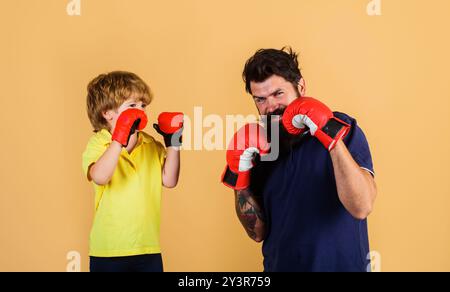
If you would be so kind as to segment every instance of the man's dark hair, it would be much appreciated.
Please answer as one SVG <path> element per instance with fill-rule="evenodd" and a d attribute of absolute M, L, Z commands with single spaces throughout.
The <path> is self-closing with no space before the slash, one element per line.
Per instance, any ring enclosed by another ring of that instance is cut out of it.
<path fill-rule="evenodd" d="M 246 91 L 251 94 L 251 88 L 250 86 L 251 82 L 262 82 L 274 75 L 282 77 L 293 84 L 296 89 L 302 77 L 299 67 L 298 58 L 298 54 L 289 47 L 285 47 L 280 50 L 274 49 L 260 49 L 246 63 L 243 74 L 243 78 L 246 85 Z"/>

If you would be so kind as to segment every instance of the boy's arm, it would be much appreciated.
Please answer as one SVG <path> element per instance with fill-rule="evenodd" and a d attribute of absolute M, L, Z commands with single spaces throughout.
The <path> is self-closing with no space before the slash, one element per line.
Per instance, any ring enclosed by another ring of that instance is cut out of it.
<path fill-rule="evenodd" d="M 102 156 L 98 159 L 96 163 L 92 164 L 89 168 L 88 174 L 88 178 L 98 185 L 102 186 L 108 184 L 110 181 L 116 168 L 122 150 L 122 146 L 118 141 L 113 141 L 110 145 L 106 150 Z"/>
<path fill-rule="evenodd" d="M 184 116 L 183 113 L 177 112 L 174 113 L 164 112 L 158 116 L 158 124 L 153 125 L 156 131 L 163 136 L 167 152 L 165 163 L 162 170 L 162 182 L 164 187 L 171 188 L 175 188 L 178 182 L 180 169 L 180 148 L 182 144 L 183 120 Z"/>
<path fill-rule="evenodd" d="M 131 136 L 136 134 L 136 130 L 142 130 L 147 125 L 147 117 L 144 111 L 136 109 L 128 109 L 121 113 L 116 123 L 112 136 L 112 142 L 105 152 L 94 164 L 89 167 L 88 173 L 89 179 L 91 179 L 98 185 L 105 185 L 109 183 L 117 166 L 120 156 L 123 147 L 127 147 Z"/>
<path fill-rule="evenodd" d="M 167 153 L 166 158 L 162 173 L 162 178 L 163 186 L 167 188 L 175 188 L 178 182 L 180 169 L 180 149 L 177 147 L 167 147 Z"/>

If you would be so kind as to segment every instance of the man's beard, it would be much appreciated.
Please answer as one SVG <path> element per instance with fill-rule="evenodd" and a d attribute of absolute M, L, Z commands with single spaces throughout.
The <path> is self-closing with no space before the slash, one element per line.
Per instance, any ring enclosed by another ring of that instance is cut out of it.
<path fill-rule="evenodd" d="M 276 129 L 278 129 L 278 136 L 279 142 L 278 144 L 280 149 L 280 154 L 284 154 L 288 153 L 292 151 L 292 147 L 294 146 L 302 140 L 302 135 L 293 135 L 289 134 L 283 125 L 281 118 L 285 112 L 286 108 L 282 108 L 268 114 L 266 118 L 263 119 L 263 123 L 265 128 L 267 129 L 267 133 L 269 141 L 268 142 L 275 146 L 277 143 L 272 143 L 271 139 L 278 138 L 271 133 Z"/>

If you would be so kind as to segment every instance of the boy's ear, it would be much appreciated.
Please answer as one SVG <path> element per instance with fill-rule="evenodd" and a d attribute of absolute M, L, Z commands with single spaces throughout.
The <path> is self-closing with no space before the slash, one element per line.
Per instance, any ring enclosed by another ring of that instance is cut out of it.
<path fill-rule="evenodd" d="M 112 110 L 108 110 L 108 111 L 102 113 L 102 114 L 106 121 L 111 122 L 113 119 L 113 112 Z"/>

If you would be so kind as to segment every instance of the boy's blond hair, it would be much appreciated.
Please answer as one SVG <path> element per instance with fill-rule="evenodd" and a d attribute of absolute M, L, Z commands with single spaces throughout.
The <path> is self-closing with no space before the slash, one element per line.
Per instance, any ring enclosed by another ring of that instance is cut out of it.
<path fill-rule="evenodd" d="M 103 116 L 104 113 L 110 110 L 116 110 L 128 99 L 132 97 L 136 98 L 136 101 L 141 101 L 147 105 L 151 103 L 153 97 L 149 87 L 143 80 L 134 73 L 120 71 L 116 71 L 100 75 L 90 82 L 87 89 L 88 93 L 87 98 L 87 113 L 95 132 L 99 132 L 103 129 L 109 130 L 109 124 Z"/>

